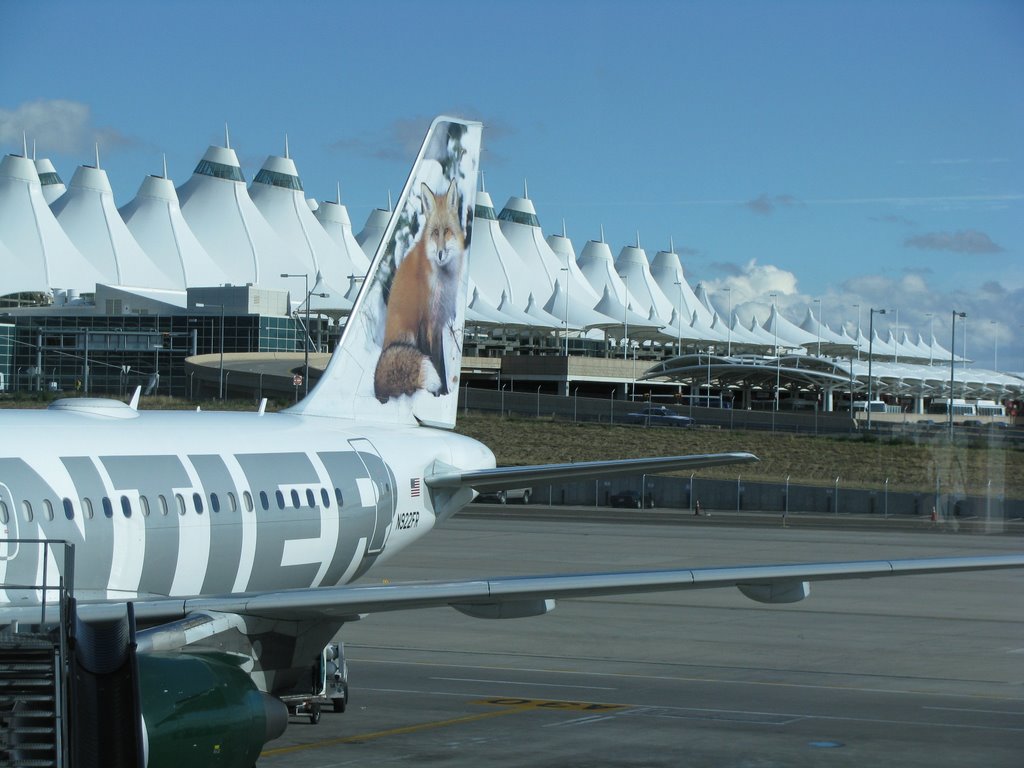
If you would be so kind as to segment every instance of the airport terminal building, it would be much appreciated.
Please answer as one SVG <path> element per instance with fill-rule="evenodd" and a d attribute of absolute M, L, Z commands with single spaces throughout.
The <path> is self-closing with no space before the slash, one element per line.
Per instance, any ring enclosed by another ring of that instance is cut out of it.
<path fill-rule="evenodd" d="M 121 394 L 141 385 L 150 393 L 195 396 L 197 371 L 184 363 L 194 355 L 330 351 L 344 324 L 391 213 L 376 209 L 357 234 L 338 193 L 332 202 L 309 199 L 286 143 L 284 155 L 270 155 L 248 183 L 227 135 L 223 146 L 209 146 L 189 179 L 177 186 L 164 174 L 143 179 L 135 197 L 119 208 L 100 161 L 77 168 L 66 185 L 50 160 L 30 158 L 26 147 L 0 162 L 0 392 L 52 390 Z M 642 398 L 736 409 L 897 412 L 926 417 L 950 406 L 968 415 L 1003 418 L 1014 414 L 1024 390 L 1022 377 L 978 368 L 928 335 L 857 328 L 834 330 L 809 308 L 798 324 L 784 317 L 773 300 L 768 317 L 741 319 L 728 294 L 725 308 L 714 304 L 702 285 L 690 286 L 674 244 L 650 257 L 638 240 L 614 253 L 602 234 L 578 250 L 564 232 L 545 236 L 526 188 L 497 211 L 488 192 L 479 192 L 474 227 L 462 381 L 465 387 L 624 399 Z"/>

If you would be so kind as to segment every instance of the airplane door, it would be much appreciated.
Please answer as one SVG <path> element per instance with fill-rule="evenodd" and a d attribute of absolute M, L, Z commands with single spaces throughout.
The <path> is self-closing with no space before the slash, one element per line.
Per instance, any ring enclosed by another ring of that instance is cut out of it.
<path fill-rule="evenodd" d="M 18 538 L 18 518 L 17 511 L 13 497 L 7 485 L 0 482 L 0 531 L 3 537 L 0 541 L 0 569 L 6 572 L 6 562 L 13 559 L 17 555 L 19 544 L 9 541 Z"/>
<path fill-rule="evenodd" d="M 395 506 L 394 483 L 392 473 L 370 441 L 364 438 L 349 440 L 368 474 L 376 510 L 375 528 L 367 547 L 367 555 L 380 554 L 392 529 L 392 522 Z"/>
<path fill-rule="evenodd" d="M 7 485 L 0 482 L 0 532 L 3 536 L 0 540 L 0 584 L 7 582 L 8 563 L 16 557 L 20 544 L 10 542 L 18 537 L 18 516 L 13 497 Z M 10 597 L 5 590 L 0 589 L 0 598 L 10 602 Z"/>

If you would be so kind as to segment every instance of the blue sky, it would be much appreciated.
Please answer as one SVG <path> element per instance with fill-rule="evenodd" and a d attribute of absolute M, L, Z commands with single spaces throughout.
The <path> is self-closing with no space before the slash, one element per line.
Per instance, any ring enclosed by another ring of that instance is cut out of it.
<path fill-rule="evenodd" d="M 900 309 L 900 327 L 934 334 L 948 348 L 951 311 L 967 311 L 968 356 L 989 367 L 998 348 L 999 368 L 1024 371 L 1024 142 L 1024 3 L 979 0 L 914 2 L 541 2 L 491 3 L 179 2 L 0 2 L 0 152 L 20 152 L 23 129 L 67 181 L 79 164 L 91 164 L 96 140 L 119 205 L 131 199 L 146 173 L 160 173 L 163 152 L 176 183 L 184 182 L 209 144 L 222 143 L 225 122 L 249 180 L 268 154 L 282 154 L 285 132 L 309 196 L 333 199 L 338 181 L 358 232 L 369 211 L 402 187 L 413 154 L 433 114 L 454 113 L 484 121 L 486 187 L 499 207 L 527 182 L 545 232 L 561 231 L 562 218 L 578 251 L 603 228 L 614 253 L 638 236 L 650 255 L 674 240 L 692 285 L 702 280 L 725 309 L 725 286 L 744 317 L 764 316 L 770 290 L 794 322 L 819 298 L 825 323 L 855 325 L 859 303 L 865 328 L 868 306 Z M 893 312 L 876 324 L 887 331 Z"/>

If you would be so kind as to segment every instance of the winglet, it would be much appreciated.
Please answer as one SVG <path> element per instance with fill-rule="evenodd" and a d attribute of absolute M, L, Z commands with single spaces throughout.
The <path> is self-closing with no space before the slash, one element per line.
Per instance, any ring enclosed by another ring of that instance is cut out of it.
<path fill-rule="evenodd" d="M 385 422 L 450 427 L 454 427 L 461 370 L 462 335 L 467 301 L 468 264 L 479 167 L 482 124 L 440 116 L 433 121 L 384 234 L 330 364 L 311 394 L 287 411 L 297 414 L 330 417 L 358 417 Z"/>
<path fill-rule="evenodd" d="M 129 405 L 132 409 L 137 411 L 139 404 L 142 390 L 142 386 L 140 385 L 135 389 Z"/>

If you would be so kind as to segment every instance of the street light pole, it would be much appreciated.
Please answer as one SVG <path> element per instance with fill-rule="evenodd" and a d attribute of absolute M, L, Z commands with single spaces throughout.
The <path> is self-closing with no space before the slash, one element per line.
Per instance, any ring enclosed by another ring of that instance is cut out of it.
<path fill-rule="evenodd" d="M 948 427 L 950 440 L 953 435 L 953 391 L 955 379 L 955 355 L 954 351 L 955 343 L 955 325 L 957 317 L 966 319 L 967 315 L 966 312 L 958 312 L 954 309 L 952 313 L 951 343 L 950 360 L 950 388 L 948 406 Z"/>
<path fill-rule="evenodd" d="M 873 394 L 872 363 L 873 363 L 873 316 L 875 313 L 882 314 L 886 314 L 886 309 L 879 309 L 869 308 L 869 352 L 868 367 L 868 397 L 866 405 L 867 415 L 867 428 L 870 433 L 871 427 L 871 421 Z"/>
<path fill-rule="evenodd" d="M 727 356 L 731 358 L 731 336 L 732 314 L 732 287 L 723 288 L 724 291 L 728 293 L 729 299 L 727 327 L 728 331 L 727 344 Z"/>
<path fill-rule="evenodd" d="M 627 352 L 628 348 L 627 344 L 628 340 L 628 321 L 627 314 L 629 293 L 628 288 L 628 274 L 626 275 L 618 275 L 624 280 L 625 288 L 625 294 L 623 302 L 624 309 L 623 316 L 623 323 L 624 327 L 623 334 L 623 357 L 624 361 L 627 360 Z"/>
<path fill-rule="evenodd" d="M 817 321 L 817 347 L 816 356 L 820 358 L 821 326 L 821 299 L 814 299 L 814 303 L 818 304 Z"/>
<path fill-rule="evenodd" d="M 781 366 L 781 357 L 778 344 L 778 327 L 779 321 L 777 307 L 777 293 L 773 292 L 769 294 L 772 299 L 772 309 L 775 353 L 777 362 L 776 366 L 777 370 L 773 412 L 778 411 L 780 402 Z M 774 429 L 774 417 L 773 419 L 773 431 Z"/>
<path fill-rule="evenodd" d="M 564 267 L 559 270 L 566 273 L 565 303 L 564 318 L 565 325 L 564 336 L 565 356 L 568 358 L 569 353 L 568 348 L 568 321 L 569 309 L 568 282 L 569 267 Z"/>
<path fill-rule="evenodd" d="M 308 279 L 308 273 L 298 274 L 281 273 L 281 278 L 304 278 L 305 308 L 305 317 L 304 332 L 306 337 L 304 340 L 304 372 L 303 380 L 304 388 L 304 395 L 308 395 L 309 391 L 309 348 L 312 340 L 309 323 L 310 321 L 310 300 L 312 295 L 322 278 L 319 270 L 316 275 L 316 279 L 312 289 L 309 288 Z M 316 294 L 321 297 L 325 297 L 329 294 Z"/>
<path fill-rule="evenodd" d="M 682 280 L 678 280 L 674 282 L 678 289 L 677 312 L 677 355 L 681 355 L 681 334 L 682 320 L 681 315 L 682 293 Z"/>
<path fill-rule="evenodd" d="M 861 306 L 859 303 L 851 305 L 858 309 L 857 336 L 854 342 L 858 342 L 861 335 Z M 857 359 L 859 362 L 860 356 L 860 350 L 859 343 L 855 343 L 855 347 L 857 351 Z M 852 398 L 851 400 L 851 416 L 852 414 Z M 852 397 L 852 391 L 851 393 L 851 399 Z"/>

